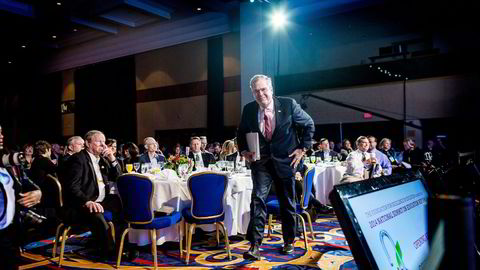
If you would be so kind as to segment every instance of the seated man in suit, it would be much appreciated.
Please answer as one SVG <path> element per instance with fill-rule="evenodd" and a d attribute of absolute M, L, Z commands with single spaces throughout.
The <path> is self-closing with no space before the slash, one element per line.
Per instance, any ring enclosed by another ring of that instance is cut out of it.
<path fill-rule="evenodd" d="M 63 195 L 66 221 L 78 224 L 83 224 L 91 229 L 93 237 L 97 240 L 99 250 L 104 258 L 114 258 L 116 254 L 114 240 L 108 231 L 109 227 L 103 215 L 104 210 L 108 210 L 112 212 L 113 216 L 113 221 L 116 226 L 116 231 L 121 232 L 126 225 L 124 221 L 120 216 L 122 209 L 120 198 L 117 194 L 111 194 L 107 181 L 115 181 L 122 172 L 121 168 L 112 151 L 106 146 L 104 134 L 100 131 L 92 130 L 85 135 L 85 142 L 86 148 L 70 157 L 65 164 L 65 169 L 63 183 Z M 121 234 L 116 234 L 118 244 Z"/>
<path fill-rule="evenodd" d="M 156 140 L 152 137 L 147 137 L 144 139 L 144 143 L 146 150 L 146 152 L 141 155 L 140 154 L 139 161 L 141 163 L 149 163 L 156 164 L 160 162 L 165 162 L 165 156 L 157 153 L 158 148 L 158 144 Z"/>
<path fill-rule="evenodd" d="M 338 159 L 336 160 L 341 160 L 341 155 L 338 153 L 330 149 L 330 145 L 328 139 L 324 138 L 321 138 L 319 142 L 320 151 L 315 152 L 315 156 L 318 157 L 320 157 L 322 161 L 329 160 L 333 160 L 335 156 Z"/>
<path fill-rule="evenodd" d="M 207 168 L 209 164 L 214 163 L 215 163 L 215 158 L 212 153 L 206 152 L 207 151 L 203 152 L 201 150 L 201 141 L 199 137 L 193 137 L 191 138 L 190 147 L 191 151 L 190 152 L 188 156 L 188 157 L 194 161 L 194 165 L 193 170 L 196 170 L 200 168 Z"/>

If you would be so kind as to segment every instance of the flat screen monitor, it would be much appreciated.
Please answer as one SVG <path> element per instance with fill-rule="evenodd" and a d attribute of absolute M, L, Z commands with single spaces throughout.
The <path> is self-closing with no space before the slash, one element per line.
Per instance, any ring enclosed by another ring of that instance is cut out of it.
<path fill-rule="evenodd" d="M 430 195 L 422 175 L 418 173 L 409 172 L 390 176 L 382 177 L 351 183 L 336 185 L 330 195 L 330 199 L 334 207 L 338 219 L 350 247 L 355 260 L 360 269 L 407 269 L 412 270 L 421 269 L 428 256 L 429 247 L 427 231 L 428 227 L 427 204 Z"/>

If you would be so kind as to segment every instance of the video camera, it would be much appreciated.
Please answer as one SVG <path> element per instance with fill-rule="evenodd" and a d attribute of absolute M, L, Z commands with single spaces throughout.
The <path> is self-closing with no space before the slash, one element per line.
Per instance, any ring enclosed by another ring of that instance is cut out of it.
<path fill-rule="evenodd" d="M 23 153 L 21 152 L 15 152 L 1 155 L 0 163 L 0 167 L 7 168 L 11 167 L 16 166 L 20 168 L 20 172 L 19 179 L 15 179 L 15 196 L 18 197 L 18 193 L 22 192 L 23 183 L 26 179 L 26 175 L 24 170 L 27 166 L 27 162 Z M 43 216 L 36 213 L 32 210 L 24 207 L 17 204 L 17 205 L 20 210 L 18 211 L 20 222 L 28 224 L 37 225 L 41 224 L 47 218 Z"/>
<path fill-rule="evenodd" d="M 13 153 L 3 154 L 1 159 L 0 160 L 0 167 L 4 167 L 5 168 L 15 166 L 20 166 L 22 169 L 26 167 L 27 163 L 27 162 L 23 153 L 21 152 L 15 152 Z"/>

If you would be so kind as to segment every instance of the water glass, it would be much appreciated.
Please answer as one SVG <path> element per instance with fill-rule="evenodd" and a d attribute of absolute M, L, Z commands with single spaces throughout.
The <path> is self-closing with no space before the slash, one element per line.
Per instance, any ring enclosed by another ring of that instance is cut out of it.
<path fill-rule="evenodd" d="M 226 164 L 227 171 L 231 173 L 234 171 L 235 166 L 234 161 L 227 161 Z"/>
<path fill-rule="evenodd" d="M 148 166 L 149 168 L 149 163 L 144 163 L 142 164 L 141 165 L 141 173 L 144 174 L 148 172 L 149 171 Z"/>
<path fill-rule="evenodd" d="M 313 155 L 311 156 L 310 157 L 310 161 L 312 164 L 316 164 L 316 157 L 317 156 Z"/>
<path fill-rule="evenodd" d="M 160 161 L 157 163 L 161 171 L 162 169 L 163 171 L 165 164 L 165 162 L 164 161 Z"/>
<path fill-rule="evenodd" d="M 138 172 L 140 168 L 140 163 L 136 162 L 133 164 L 135 171 L 136 172 Z"/>

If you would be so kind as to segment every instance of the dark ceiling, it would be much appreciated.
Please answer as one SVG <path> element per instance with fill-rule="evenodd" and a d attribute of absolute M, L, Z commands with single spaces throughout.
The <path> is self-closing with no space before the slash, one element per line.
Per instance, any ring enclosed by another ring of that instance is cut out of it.
<path fill-rule="evenodd" d="M 165 0 L 34 0 L 0 0 L 0 34 L 2 38 L 0 45 L 0 66 L 20 64 L 27 60 L 31 62 L 32 57 L 36 61 L 42 61 L 42 57 L 47 57 L 51 53 L 61 48 L 100 38 L 107 35 L 116 35 L 126 28 L 139 28 L 148 24 L 174 20 L 206 12 L 220 12 L 227 13 L 239 6 L 239 1 L 233 0 L 183 1 Z"/>

